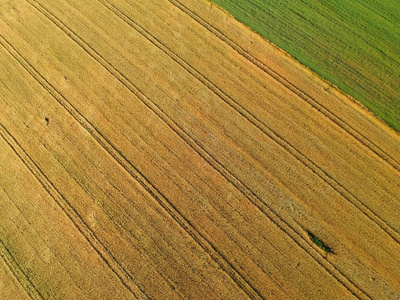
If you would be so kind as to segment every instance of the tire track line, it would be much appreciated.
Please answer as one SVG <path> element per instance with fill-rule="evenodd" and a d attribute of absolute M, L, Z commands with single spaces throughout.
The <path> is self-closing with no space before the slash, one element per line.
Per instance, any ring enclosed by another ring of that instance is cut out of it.
<path fill-rule="evenodd" d="M 236 178 L 220 164 L 177 125 L 159 108 L 149 99 L 121 73 L 117 70 L 99 54 L 87 44 L 62 22 L 53 16 L 54 20 L 53 23 L 61 29 L 98 62 L 102 64 L 105 68 L 133 93 L 150 109 L 160 117 L 163 121 L 204 159 L 219 172 L 230 182 L 244 194 L 252 203 L 257 202 L 256 207 L 262 211 L 276 225 L 293 239 L 295 243 L 299 245 L 304 250 L 331 274 L 335 278 L 342 284 L 352 293 L 361 299 L 366 298 L 365 293 L 357 287 L 345 276 L 332 265 L 323 258 L 306 240 L 275 213 L 271 212 L 271 210 L 246 187 Z M 125 157 L 119 152 L 120 156 L 129 164 L 128 168 L 133 167 Z M 314 251 L 311 255 L 306 249 Z M 135 174 L 130 173 L 135 179 Z M 123 160 L 120 165 L 124 164 Z M 252 198 L 248 197 L 252 194 Z M 289 231 L 293 234 L 288 234 Z M 142 173 L 140 175 L 144 177 Z"/>
<path fill-rule="evenodd" d="M 43 187 L 46 191 L 53 199 L 72 222 L 78 230 L 106 264 L 119 279 L 122 283 L 131 293 L 136 299 L 148 299 L 147 295 L 135 284 L 132 278 L 109 251 L 91 230 L 79 214 L 57 189 L 42 171 L 37 164 L 33 161 L 29 155 L 19 144 L 3 125 L 0 122 L 0 135 L 13 150 L 19 158 Z"/>
<path fill-rule="evenodd" d="M 299 88 L 275 71 L 256 58 L 243 48 L 228 37 L 222 32 L 209 23 L 194 12 L 178 1 L 174 0 L 167 0 L 173 5 L 205 28 L 210 32 L 228 45 L 238 53 L 260 69 L 269 76 L 289 90 L 322 114 L 364 146 L 375 154 L 379 158 L 399 172 L 400 172 L 400 163 L 390 155 L 356 129 L 347 123 L 341 118 L 320 103 L 314 98 Z"/>
<path fill-rule="evenodd" d="M 54 257 L 54 258 L 60 262 L 58 253 L 54 251 L 39 233 L 33 226 L 31 220 L 29 220 L 28 216 L 25 215 L 25 211 L 20 208 L 19 206 L 3 188 L 3 192 L 5 193 L 12 204 L 18 211 L 26 222 L 27 222 L 27 226 L 32 227 L 32 230 L 38 235 L 38 239 L 48 248 Z M 61 264 L 61 268 L 65 271 L 67 276 L 71 279 L 72 279 L 72 284 L 76 286 L 76 287 L 81 293 L 85 293 L 75 279 L 70 270 L 67 269 L 65 265 Z M 18 226 L 14 220 L 13 222 L 14 225 Z"/>
<path fill-rule="evenodd" d="M 126 23 L 170 57 L 174 61 L 178 64 L 208 88 L 222 100 L 238 112 L 243 117 L 255 126 L 262 132 L 284 149 L 315 174 L 322 180 L 370 219 L 374 222 L 394 240 L 400 243 L 400 234 L 394 229 L 384 220 L 335 179 L 292 145 L 276 132 L 266 125 L 209 80 L 171 50 L 137 23 L 131 19 L 116 7 L 104 0 L 97 0 L 113 12 Z M 168 123 L 173 122 L 178 131 L 184 131 L 178 125 L 163 112 L 162 112 Z M 160 111 L 162 110 L 157 107 Z"/>
<path fill-rule="evenodd" d="M 141 257 L 146 256 L 146 253 L 134 245 L 138 242 L 138 239 L 127 230 L 121 223 L 122 222 L 117 222 L 113 217 L 109 217 L 110 220 L 120 233 L 122 237 L 130 241 L 133 246 L 132 247 L 138 252 Z M 74 174 L 64 166 L 64 164 L 58 157 L 53 154 L 47 145 L 43 145 L 50 153 L 55 160 L 63 167 L 66 172 L 84 192 L 88 195 L 93 199 L 96 199 L 96 195 L 91 191 L 81 182 L 75 178 Z M 179 294 L 179 297 L 183 299 L 185 298 L 184 294 L 172 283 L 171 279 L 166 276 L 162 270 L 156 270 L 155 272 L 168 284 L 175 293 Z M 128 198 L 111 180 L 109 182 L 115 190 L 122 194 L 124 199 L 129 202 L 133 202 L 133 200 Z M 102 187 L 101 187 L 96 183 L 93 182 L 95 185 L 106 198 L 110 198 L 108 194 L 106 194 Z M 87 159 L 87 155 L 81 149 L 77 148 L 75 150 L 77 151 Z M 107 215 L 104 203 L 102 202 L 100 206 L 102 211 Z M 136 220 L 129 216 L 130 220 L 137 226 L 139 226 L 136 221 Z M 73 142 L 69 135 L 64 137 L 71 143 Z M 99 173 L 103 172 L 95 166 L 92 161 L 92 165 L 96 168 Z M 63 129 L 57 125 L 53 124 L 53 126 L 57 126 L 59 130 Z M 118 206 L 119 209 L 124 209 L 123 206 Z M 149 261 L 148 255 L 146 258 L 146 262 Z M 113 210 L 117 210 L 118 209 L 110 208 Z M 139 227 L 144 231 L 143 227 Z"/>
<path fill-rule="evenodd" d="M 39 74 L 35 68 L 28 63 L 24 57 L 20 54 L 10 45 L 17 54 L 15 57 L 10 51 L 10 53 L 35 79 L 45 89 L 72 115 L 76 121 L 80 123 L 103 148 L 108 152 L 110 156 L 134 178 L 152 197 L 200 246 L 224 271 L 251 299 L 262 299 L 260 292 L 255 289 L 237 270 L 222 253 L 195 228 L 176 208 L 138 169 L 131 164 L 121 152 L 117 149 L 82 115 L 45 79 Z M 105 65 L 104 67 L 112 74 L 115 75 Z M 90 53 L 78 43 L 90 56 Z M 133 93 L 135 92 L 123 83 Z M 44 13 L 33 5 L 37 9 L 47 17 Z M 69 36 L 76 42 L 69 34 L 66 35 Z M 125 275 L 128 275 L 125 270 Z"/>
<path fill-rule="evenodd" d="M 0 256 L 3 260 L 11 272 L 18 282 L 23 288 L 26 293 L 28 294 L 31 299 L 44 299 L 42 295 L 22 269 L 9 250 L 4 243 L 0 237 Z"/>
<path fill-rule="evenodd" d="M 289 223 L 284 220 L 270 207 L 266 204 L 253 192 L 210 154 L 204 149 L 188 134 L 181 128 L 160 109 L 160 113 L 155 112 L 158 116 L 163 115 L 162 120 L 195 151 L 230 183 L 234 186 L 254 205 L 297 244 L 315 260 L 322 267 L 351 292 L 361 298 L 355 290 L 359 289 L 355 284 L 331 264 L 324 259 L 300 234 L 300 230 L 296 231 Z M 130 18 L 117 8 L 105 0 L 97 0 L 100 2 L 130 26 L 169 56 L 177 63 L 197 79 L 207 86 L 215 93 L 217 93 L 212 89 L 199 78 L 197 74 L 213 85 L 211 82 L 188 64 L 182 59 L 146 30 Z M 347 288 L 352 285 L 355 288 Z"/>

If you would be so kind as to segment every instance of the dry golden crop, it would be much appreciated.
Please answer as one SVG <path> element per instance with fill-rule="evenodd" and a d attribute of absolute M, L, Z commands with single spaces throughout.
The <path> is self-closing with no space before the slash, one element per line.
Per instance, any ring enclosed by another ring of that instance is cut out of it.
<path fill-rule="evenodd" d="M 0 2 L 0 253 L 3 260 L 0 273 L 0 298 L 18 297 L 74 299 L 123 299 L 127 298 L 184 299 L 346 299 L 355 298 L 396 299 L 400 293 L 400 136 L 356 103 L 300 65 L 291 58 L 206 1 L 182 0 L 137 1 L 113 0 L 11 0 Z"/>

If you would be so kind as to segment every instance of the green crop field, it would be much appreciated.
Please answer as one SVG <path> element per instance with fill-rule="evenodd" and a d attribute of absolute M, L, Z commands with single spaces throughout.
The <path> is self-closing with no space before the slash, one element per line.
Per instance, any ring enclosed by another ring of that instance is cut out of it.
<path fill-rule="evenodd" d="M 400 7 L 398 0 L 327 0 L 321 1 L 313 0 L 295 1 L 283 0 L 279 1 L 263 0 L 212 0 L 226 10 L 236 18 L 287 52 L 312 70 L 361 102 L 374 113 L 398 131 L 400 131 Z"/>

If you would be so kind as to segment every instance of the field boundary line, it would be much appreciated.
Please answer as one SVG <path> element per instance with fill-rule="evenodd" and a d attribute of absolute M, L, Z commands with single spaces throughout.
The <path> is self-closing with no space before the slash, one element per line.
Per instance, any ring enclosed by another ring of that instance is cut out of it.
<path fill-rule="evenodd" d="M 95 234 L 83 220 L 79 214 L 58 190 L 42 171 L 29 155 L 20 145 L 4 126 L 0 122 L 0 134 L 2 137 L 37 180 L 51 197 L 58 205 L 87 241 L 111 270 L 136 299 L 148 299 L 148 297 L 134 282 L 132 278 L 109 251 L 102 243 Z"/>
<path fill-rule="evenodd" d="M 251 299 L 262 299 L 260 293 L 253 287 L 249 283 L 224 256 L 224 255 L 217 250 L 214 245 L 203 236 L 176 208 L 137 168 L 133 166 L 125 156 L 116 148 L 78 111 L 72 105 L 67 99 L 63 96 L 44 78 L 40 74 L 34 67 L 30 65 L 22 55 L 18 53 L 18 56 L 22 58 L 26 63 L 23 63 L 13 55 L 16 59 L 40 84 L 46 90 L 50 93 L 63 108 L 67 110 L 82 127 L 108 152 L 110 156 L 136 180 L 152 197 L 199 245 L 224 271 Z M 96 51 L 89 47 L 90 51 L 74 39 L 75 35 L 72 31 L 68 34 L 61 28 L 47 15 L 41 9 L 41 4 L 38 9 L 35 4 L 29 3 L 36 9 L 63 31 L 101 65 L 105 68 L 113 75 L 116 76 L 109 68 L 100 62 L 90 53 Z M 134 91 L 130 88 L 122 81 L 122 82 L 130 91 L 136 95 Z M 108 64 L 100 55 L 95 52 L 97 56 L 104 60 Z M 120 81 L 122 79 L 115 77 Z M 25 1 L 30 2 L 30 0 Z"/>
<path fill-rule="evenodd" d="M 44 299 L 40 292 L 22 269 L 9 250 L 0 238 L 0 255 L 2 259 L 5 263 L 14 277 L 31 299 Z"/>
<path fill-rule="evenodd" d="M 174 0 L 167 0 L 173 5 L 190 17 L 232 48 L 239 54 L 294 94 L 307 103 L 331 121 L 345 132 L 347 133 L 386 163 L 393 167 L 396 171 L 400 172 L 400 163 L 390 155 L 383 150 L 377 145 L 366 137 L 360 132 L 347 123 L 341 118 L 320 103 L 313 97 L 290 82 L 275 71 L 266 65 L 228 37 L 222 32 L 209 23 L 194 12 L 178 1 Z"/>
<path fill-rule="evenodd" d="M 193 140 L 159 108 L 139 90 L 121 73 L 117 70 L 99 54 L 87 44 L 69 28 L 54 16 L 53 16 L 56 20 L 52 22 L 61 29 L 90 55 L 126 86 L 134 94 L 141 100 L 155 113 L 176 133 L 190 146 L 193 148 L 193 144 L 197 146 L 197 150 L 193 149 L 219 172 L 240 191 L 252 202 L 254 202 L 248 198 L 248 191 L 247 193 L 240 189 L 237 184 L 233 184 L 225 175 L 227 171 L 221 164 L 221 168 L 217 168 L 215 164 L 219 164 L 214 158 L 198 145 L 197 145 L 195 141 L 189 142 L 188 139 Z M 357 287 L 347 278 L 342 274 L 332 265 L 331 266 L 332 272 L 322 265 L 325 263 L 331 264 L 329 262 L 317 258 L 317 262 L 342 284 L 352 293 L 356 295 L 361 290 Z M 302 241 L 312 249 L 315 251 L 315 249 L 311 247 L 309 243 L 302 239 L 300 235 L 283 220 L 278 216 L 276 216 L 280 222 L 282 222 L 288 226 L 293 232 L 299 236 Z M 316 259 L 317 256 L 311 254 L 299 244 L 295 237 L 289 235 L 294 241 L 296 243 L 312 257 Z M 86 47 L 80 43 L 83 43 L 99 58 L 97 59 L 84 48 Z M 268 218 L 287 234 L 289 234 L 279 226 L 274 219 L 267 215 Z M 69 31 L 68 33 L 56 23 L 58 22 L 63 26 L 65 26 Z M 350 285 L 356 288 L 350 288 L 343 283 L 347 281 Z M 177 129 L 186 136 L 186 138 L 177 132 Z M 202 153 L 204 153 L 211 159 L 206 159 Z M 361 296 L 357 297 L 363 298 L 365 293 L 361 292 Z M 265 204 L 262 201 L 258 199 L 264 208 Z M 344 276 L 340 280 L 336 276 Z M 260 210 L 265 214 L 265 208 Z M 73 38 L 73 34 L 77 40 L 78 39 L 79 43 Z M 238 181 L 232 174 L 231 177 Z M 210 163 L 210 161 L 215 161 L 215 163 Z M 131 163 L 125 158 L 126 162 Z M 103 61 L 103 63 L 100 62 L 99 59 Z M 110 71 L 110 67 L 114 72 Z M 155 106 L 155 110 L 151 108 Z M 341 275 L 333 275 L 336 273 Z M 258 205 L 255 206 L 260 209 Z M 248 188 L 247 190 L 252 193 Z M 161 117 L 163 115 L 165 119 Z"/>
<path fill-rule="evenodd" d="M 104 0 L 98 0 L 125 22 L 157 47 L 214 93 L 218 97 L 251 123 L 290 154 L 320 178 L 334 190 L 371 220 L 375 223 L 393 239 L 400 244 L 400 234 L 395 230 L 384 220 L 379 216 L 335 179 L 292 145 L 288 142 L 276 132 L 266 125 L 213 83 L 186 62 L 141 26 L 132 20 L 118 9 Z M 170 119 L 168 116 L 166 118 Z"/>

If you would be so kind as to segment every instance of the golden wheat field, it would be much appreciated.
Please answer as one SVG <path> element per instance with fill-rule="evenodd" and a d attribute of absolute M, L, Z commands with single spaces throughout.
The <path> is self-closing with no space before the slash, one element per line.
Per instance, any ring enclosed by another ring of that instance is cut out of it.
<path fill-rule="evenodd" d="M 0 0 L 0 299 L 355 299 L 400 299 L 400 136 L 361 106 L 217 7 L 204 0 Z"/>

